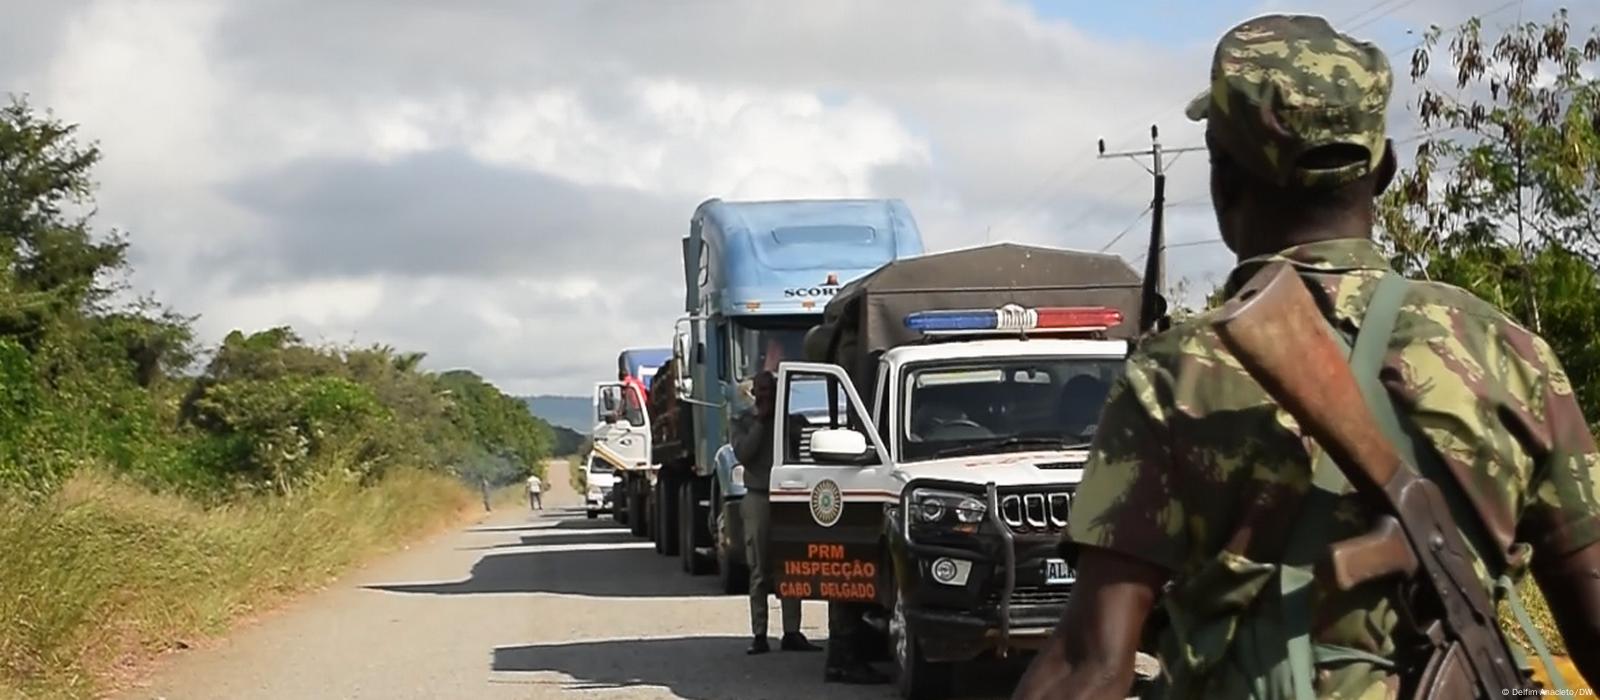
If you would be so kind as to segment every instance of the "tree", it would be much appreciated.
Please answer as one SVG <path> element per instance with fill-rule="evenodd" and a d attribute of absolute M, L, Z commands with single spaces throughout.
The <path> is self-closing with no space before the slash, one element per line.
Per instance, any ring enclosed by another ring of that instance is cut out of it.
<path fill-rule="evenodd" d="M 1511 27 L 1494 40 L 1483 35 L 1481 20 L 1473 19 L 1449 33 L 1433 26 L 1412 58 L 1410 76 L 1422 91 L 1416 105 L 1422 131 L 1412 167 L 1402 172 L 1380 202 L 1379 224 L 1397 267 L 1407 273 L 1455 284 L 1491 301 L 1548 340 L 1565 365 L 1590 420 L 1600 418 L 1600 346 L 1592 341 L 1600 327 L 1600 175 L 1600 82 L 1594 78 L 1600 65 L 1600 30 L 1580 41 L 1572 32 L 1564 9 L 1546 23 L 1529 22 Z M 1455 90 L 1440 87 L 1431 76 L 1434 58 L 1449 37 L 1444 51 Z"/>

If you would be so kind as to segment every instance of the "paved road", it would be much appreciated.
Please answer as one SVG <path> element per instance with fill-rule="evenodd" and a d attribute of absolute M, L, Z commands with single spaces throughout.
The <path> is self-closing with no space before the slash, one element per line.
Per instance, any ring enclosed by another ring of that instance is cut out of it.
<path fill-rule="evenodd" d="M 117 696 L 125 700 L 364 698 L 391 700 L 404 698 L 517 699 L 554 697 L 728 699 L 893 698 L 888 687 L 823 686 L 821 654 L 778 653 L 747 658 L 748 616 L 745 598 L 716 595 L 712 578 L 692 578 L 606 518 L 587 520 L 565 476 L 565 465 L 553 465 L 545 512 L 497 511 L 480 524 L 430 541 L 351 575 L 329 591 L 312 596 L 217 645 L 174 656 L 143 686 Z M 806 603 L 805 632 L 820 643 L 826 637 L 824 605 Z M 1008 676 L 980 668 L 970 683 L 1007 692 Z M 771 620 L 780 619 L 774 602 Z"/>

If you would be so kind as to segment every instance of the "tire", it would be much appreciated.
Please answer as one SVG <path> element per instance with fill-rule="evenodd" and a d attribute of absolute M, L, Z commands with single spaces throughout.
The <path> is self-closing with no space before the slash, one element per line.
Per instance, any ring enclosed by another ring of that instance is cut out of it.
<path fill-rule="evenodd" d="M 697 511 L 695 481 L 689 480 L 682 484 L 678 491 L 678 525 L 680 544 L 679 554 L 683 570 L 692 576 L 701 576 L 711 573 L 708 558 L 700 554 L 697 548 L 701 543 L 701 538 L 697 536 L 699 529 L 695 516 Z"/>
<path fill-rule="evenodd" d="M 662 526 L 661 520 L 663 511 L 662 505 L 662 493 L 666 485 L 666 479 L 658 478 L 652 489 L 652 499 L 655 505 L 651 517 L 651 539 L 654 551 L 659 555 L 665 555 L 664 539 L 661 535 L 666 530 Z"/>
<path fill-rule="evenodd" d="M 627 520 L 631 534 L 637 537 L 647 537 L 648 525 L 645 510 L 646 505 L 642 494 L 639 489 L 630 487 L 627 491 Z"/>
<path fill-rule="evenodd" d="M 593 510 L 587 510 L 586 513 L 587 518 L 591 520 L 597 519 L 598 515 L 597 511 Z"/>
<path fill-rule="evenodd" d="M 683 487 L 682 480 L 676 479 L 658 478 L 655 496 L 657 533 L 655 539 L 657 553 L 666 556 L 678 556 L 680 551 L 678 512 L 679 508 L 677 490 Z"/>
<path fill-rule="evenodd" d="M 897 594 L 891 619 L 889 639 L 896 668 L 896 682 L 899 696 L 905 700 L 941 700 L 947 696 L 952 682 L 953 664 L 929 662 L 923 657 L 918 640 L 916 625 L 906 617 L 901 596 Z"/>
<path fill-rule="evenodd" d="M 716 554 L 717 571 L 721 590 L 728 595 L 747 594 L 749 585 L 749 570 L 740 560 L 735 560 L 730 548 L 743 546 L 742 542 L 733 541 L 728 531 L 726 508 L 719 494 L 715 494 L 711 506 L 716 509 L 715 521 L 717 526 L 713 533 L 713 544 Z"/>

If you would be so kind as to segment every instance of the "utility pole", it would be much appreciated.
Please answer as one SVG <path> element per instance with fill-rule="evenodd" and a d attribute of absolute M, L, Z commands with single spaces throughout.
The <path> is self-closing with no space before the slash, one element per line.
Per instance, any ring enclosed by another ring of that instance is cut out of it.
<path fill-rule="evenodd" d="M 1142 331 L 1152 330 L 1164 319 L 1167 307 L 1165 299 L 1164 228 L 1165 186 L 1166 180 L 1165 169 L 1168 164 L 1163 158 L 1168 154 L 1180 155 L 1187 152 L 1202 151 L 1203 147 L 1191 147 L 1164 149 L 1159 140 L 1158 126 L 1152 125 L 1150 129 L 1152 146 L 1149 150 L 1107 153 L 1104 138 L 1098 141 L 1099 159 L 1126 157 L 1132 159 L 1153 176 L 1154 190 L 1151 207 L 1152 225 L 1143 280 L 1144 289 L 1141 302 L 1140 327 Z M 1143 157 L 1150 157 L 1153 167 L 1144 165 Z"/>

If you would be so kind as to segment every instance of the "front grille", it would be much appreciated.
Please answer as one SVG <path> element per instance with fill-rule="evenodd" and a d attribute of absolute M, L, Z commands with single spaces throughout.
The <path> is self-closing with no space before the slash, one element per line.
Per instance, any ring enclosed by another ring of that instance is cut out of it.
<path fill-rule="evenodd" d="M 1071 491 L 1049 492 L 1012 492 L 1000 496 L 999 505 L 1001 518 L 1016 534 L 1058 533 L 1067 526 L 1071 496 Z"/>
<path fill-rule="evenodd" d="M 1018 586 L 1013 592 L 1010 603 L 1014 606 L 1023 605 L 1038 605 L 1065 604 L 1070 596 L 1071 587 Z M 997 590 L 988 594 L 985 599 L 986 604 L 990 606 L 998 606 L 1001 599 Z"/>

